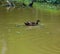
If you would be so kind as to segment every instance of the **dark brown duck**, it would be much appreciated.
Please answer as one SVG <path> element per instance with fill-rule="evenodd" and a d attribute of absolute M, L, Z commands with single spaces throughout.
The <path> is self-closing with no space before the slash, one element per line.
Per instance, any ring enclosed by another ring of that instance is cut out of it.
<path fill-rule="evenodd" d="M 39 25 L 37 24 L 41 21 L 39 20 L 35 21 L 37 22 L 30 22 L 30 21 L 23 23 L 27 26 L 34 26 Z"/>

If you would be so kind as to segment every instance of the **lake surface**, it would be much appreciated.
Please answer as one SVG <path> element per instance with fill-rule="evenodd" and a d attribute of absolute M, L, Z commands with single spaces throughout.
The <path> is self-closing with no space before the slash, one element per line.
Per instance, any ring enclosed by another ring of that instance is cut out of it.
<path fill-rule="evenodd" d="M 8 11 L 7 12 L 6 8 L 0 8 L 0 54 L 60 54 L 60 12 L 56 12 L 56 13 L 40 10 L 36 10 L 35 8 L 18 8 L 12 9 L 12 8 Z M 25 27 L 24 22 L 29 21 L 36 21 L 38 19 L 42 20 L 41 21 L 38 26 L 26 26 Z"/>

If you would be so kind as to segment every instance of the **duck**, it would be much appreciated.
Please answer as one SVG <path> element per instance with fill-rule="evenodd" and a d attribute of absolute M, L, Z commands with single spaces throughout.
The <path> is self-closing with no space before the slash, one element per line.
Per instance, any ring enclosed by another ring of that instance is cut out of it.
<path fill-rule="evenodd" d="M 27 26 L 37 26 L 40 21 L 40 20 L 35 21 L 37 22 L 33 22 L 27 21 L 29 22 L 25 22 L 23 23 Z"/>

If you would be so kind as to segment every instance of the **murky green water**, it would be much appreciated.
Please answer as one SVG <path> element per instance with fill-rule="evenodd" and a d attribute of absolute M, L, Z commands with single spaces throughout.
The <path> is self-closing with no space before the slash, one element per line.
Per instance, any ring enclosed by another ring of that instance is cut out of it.
<path fill-rule="evenodd" d="M 60 54 L 60 12 L 55 13 L 43 11 L 42 10 L 38 11 L 37 11 L 33 8 L 23 8 L 17 9 L 17 8 L 12 11 L 13 10 L 11 10 L 7 12 L 8 11 L 4 8 L 0 8 L 0 54 Z M 36 21 L 38 19 L 42 20 L 41 21 L 38 26 L 30 27 L 25 26 L 24 23 L 26 21 Z M 2 53 L 3 52 L 5 53 Z"/>

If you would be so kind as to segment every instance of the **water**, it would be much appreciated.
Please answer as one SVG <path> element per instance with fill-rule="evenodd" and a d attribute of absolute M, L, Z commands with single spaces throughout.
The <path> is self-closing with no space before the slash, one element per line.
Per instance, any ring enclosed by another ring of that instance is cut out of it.
<path fill-rule="evenodd" d="M 60 54 L 60 13 L 59 15 L 60 12 L 55 13 L 46 11 L 39 10 L 41 11 L 38 10 L 38 14 L 36 17 L 36 9 L 32 8 L 17 8 L 19 9 L 15 8 L 14 10 L 6 12 L 8 11 L 4 8 L 0 8 L 0 54 L 1 54 L 3 45 L 2 42 L 3 39 L 6 40 L 7 46 L 6 45 L 7 49 L 5 53 L 6 54 Z M 38 19 L 42 20 L 41 21 L 38 26 L 26 26 L 25 27 L 24 22 L 29 21 L 36 21 Z"/>

